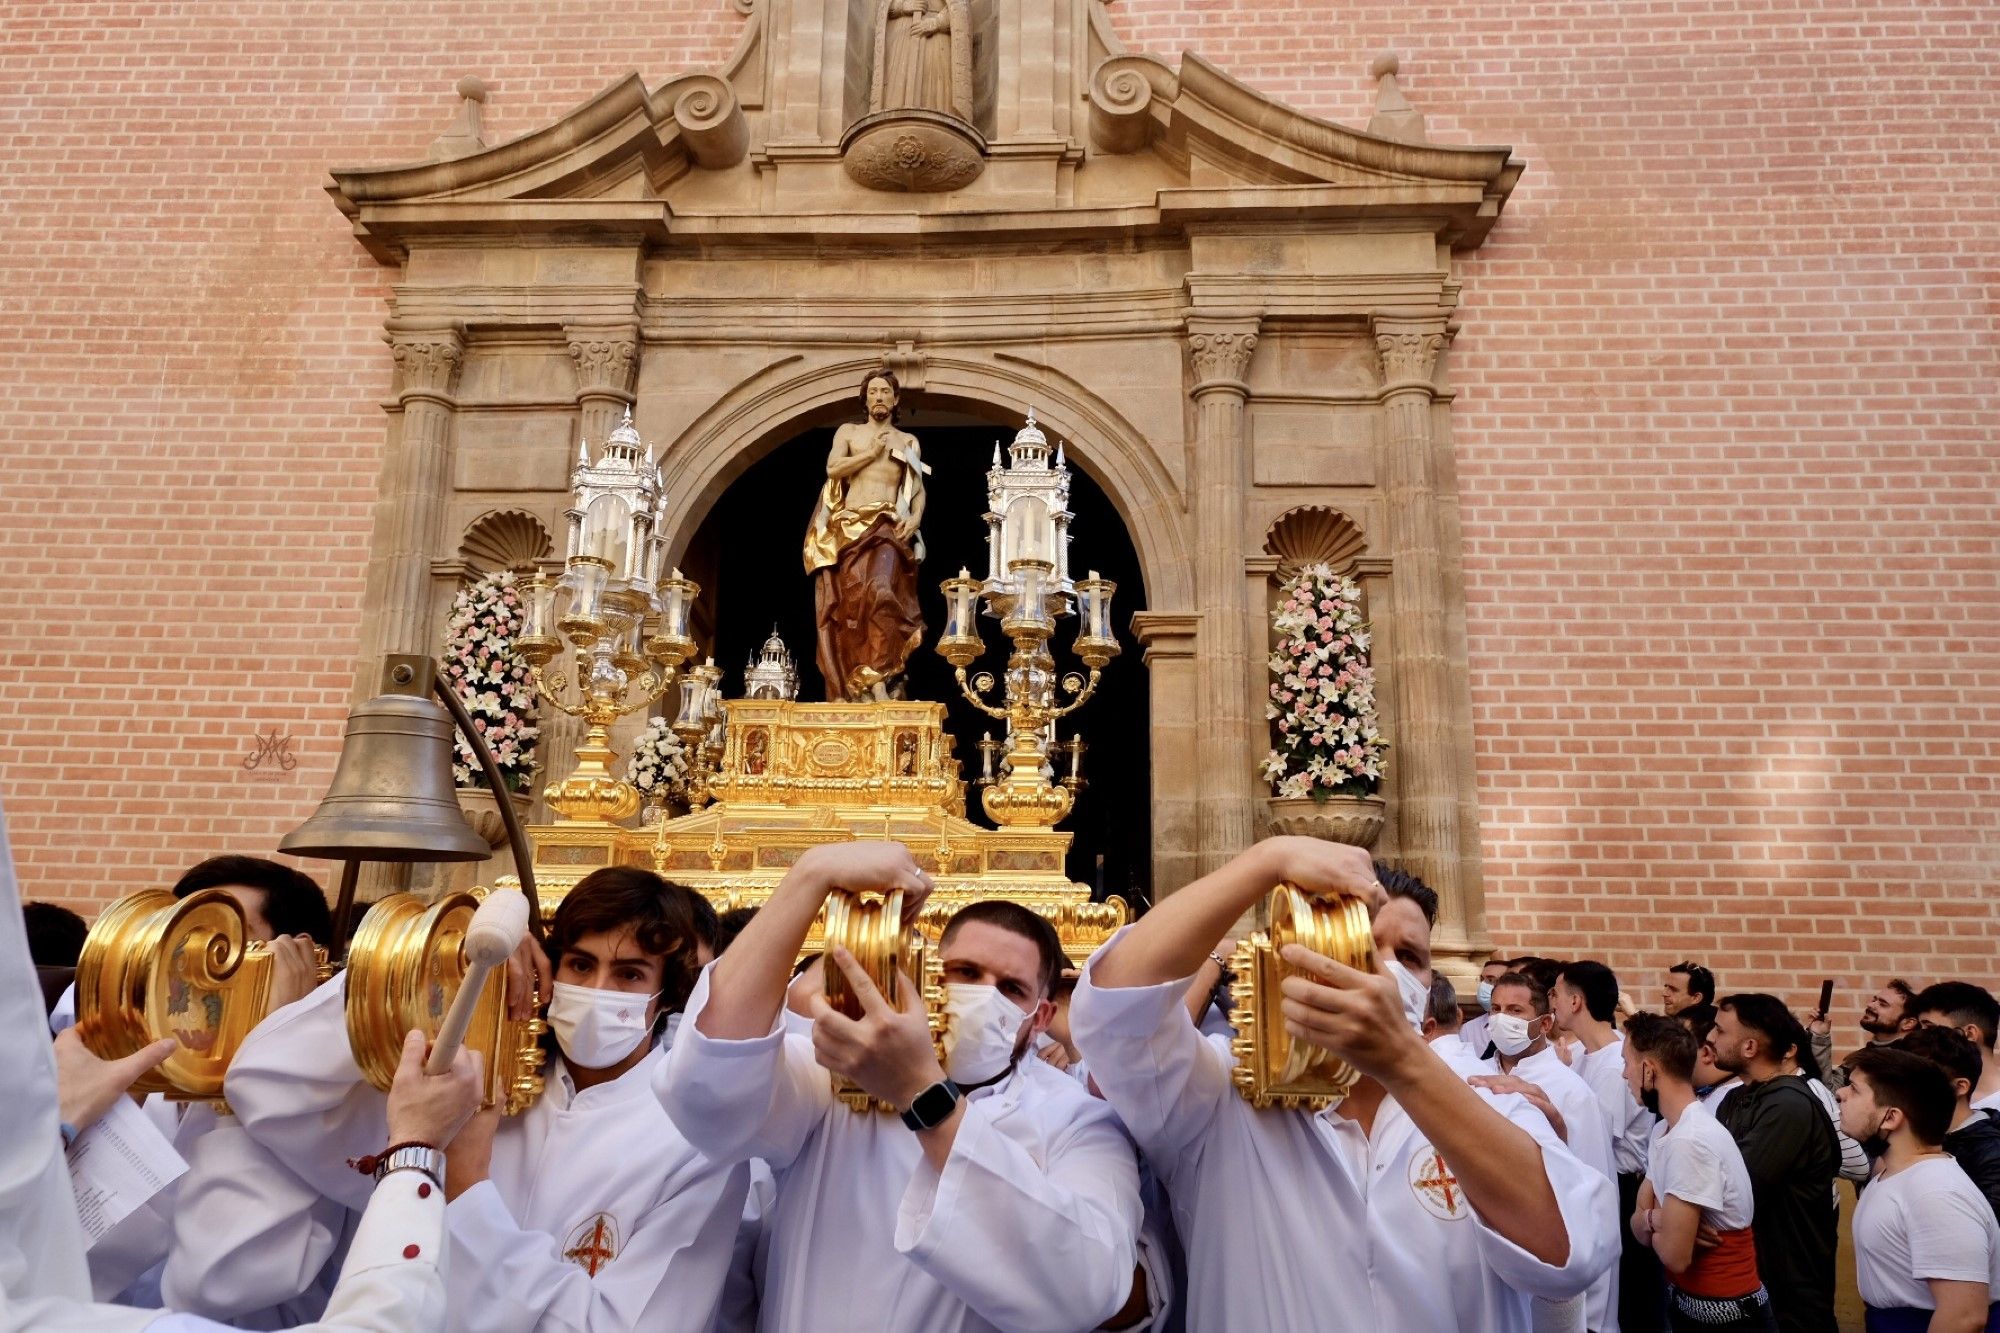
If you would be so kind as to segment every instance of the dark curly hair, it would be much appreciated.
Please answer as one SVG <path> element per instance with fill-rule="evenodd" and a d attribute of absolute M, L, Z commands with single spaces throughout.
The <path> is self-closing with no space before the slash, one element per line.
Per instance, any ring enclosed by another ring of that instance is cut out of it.
<path fill-rule="evenodd" d="M 617 866 L 596 870 L 575 884 L 556 910 L 549 931 L 547 954 L 557 964 L 565 952 L 584 936 L 604 932 L 629 931 L 641 951 L 662 960 L 662 987 L 659 1025 L 663 1026 L 666 1014 L 683 1009 L 698 976 L 697 943 L 705 940 L 698 903 L 707 906 L 700 893 L 639 867 Z"/>

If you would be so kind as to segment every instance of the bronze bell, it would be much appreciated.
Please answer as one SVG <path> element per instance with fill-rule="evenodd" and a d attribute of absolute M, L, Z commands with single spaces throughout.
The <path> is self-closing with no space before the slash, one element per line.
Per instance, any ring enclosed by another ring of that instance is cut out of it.
<path fill-rule="evenodd" d="M 456 799 L 452 777 L 453 725 L 445 709 L 432 698 L 435 662 L 426 656 L 390 655 L 385 662 L 382 692 L 350 713 L 337 767 L 328 792 L 315 813 L 280 842 L 279 851 L 302 856 L 355 861 L 410 862 L 483 861 L 491 854 L 488 842 L 471 828 Z"/>

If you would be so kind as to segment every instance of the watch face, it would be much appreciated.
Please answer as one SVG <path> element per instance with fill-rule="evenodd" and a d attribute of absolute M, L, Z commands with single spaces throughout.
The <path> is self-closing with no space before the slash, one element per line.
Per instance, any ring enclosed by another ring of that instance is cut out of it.
<path fill-rule="evenodd" d="M 916 1098 L 911 1107 L 912 1115 L 923 1122 L 926 1127 L 937 1124 L 949 1115 L 957 1100 L 954 1089 L 948 1084 L 940 1083 L 928 1088 Z"/>

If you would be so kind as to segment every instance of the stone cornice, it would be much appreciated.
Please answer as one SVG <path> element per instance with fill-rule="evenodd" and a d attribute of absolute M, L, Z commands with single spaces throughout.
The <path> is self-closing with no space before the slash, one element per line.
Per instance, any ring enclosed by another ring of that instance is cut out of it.
<path fill-rule="evenodd" d="M 1132 614 L 1130 622 L 1132 631 L 1143 646 L 1143 660 L 1149 665 L 1160 659 L 1192 659 L 1196 651 L 1196 638 L 1202 617 L 1199 613 L 1181 612 L 1139 611 Z"/>

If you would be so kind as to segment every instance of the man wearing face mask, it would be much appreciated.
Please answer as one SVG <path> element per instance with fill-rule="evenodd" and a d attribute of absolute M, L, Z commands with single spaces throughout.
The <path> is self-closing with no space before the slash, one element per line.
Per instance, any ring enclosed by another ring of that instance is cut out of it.
<path fill-rule="evenodd" d="M 1423 1042 L 1420 1031 L 1431 976 L 1430 933 L 1437 897 L 1419 880 L 1392 872 L 1381 882 L 1365 851 L 1307 838 L 1272 838 L 1168 897 L 1098 951 L 1083 971 L 1072 1007 L 1072 1033 L 1097 1082 L 1165 1183 L 1188 1254 L 1187 1326 L 1192 1329 L 1362 1328 L 1381 1333 L 1526 1333 L 1532 1322 L 1530 1297 L 1564 1300 L 1584 1291 L 1615 1257 L 1615 1192 L 1603 1176 L 1568 1153 L 1541 1112 L 1520 1097 L 1473 1089 Z M 1180 1002 L 1189 978 L 1230 929 L 1280 882 L 1312 894 L 1361 896 L 1371 903 L 1381 974 L 1364 974 L 1294 945 L 1284 956 L 1302 974 L 1285 980 L 1283 1008 L 1288 1033 L 1337 1053 L 1364 1074 L 1344 1102 L 1323 1110 L 1254 1109 L 1232 1086 L 1230 1054 L 1202 1038 Z"/>
<path fill-rule="evenodd" d="M 593 871 L 572 888 L 553 917 L 548 942 L 554 981 L 547 1017 L 556 1052 L 544 1072 L 545 1092 L 524 1114 L 503 1119 L 495 1108 L 476 1116 L 448 1146 L 448 1327 L 456 1333 L 623 1333 L 632 1329 L 707 1330 L 720 1298 L 747 1188 L 747 1166 L 712 1162 L 691 1146 L 661 1111 L 649 1089 L 663 1056 L 655 1043 L 693 986 L 707 938 L 699 894 L 635 867 Z M 334 1199 L 350 1206 L 359 1176 L 343 1164 L 384 1145 L 379 1096 L 363 1079 L 346 1042 L 339 978 L 248 1040 L 228 1076 L 228 1093 L 255 1138 Z"/>
<path fill-rule="evenodd" d="M 1517 960 L 1491 959 L 1482 964 L 1476 996 L 1480 1012 L 1463 1022 L 1460 1035 L 1475 1058 L 1483 1058 L 1490 1043 L 1489 1023 L 1492 1010 L 1492 991 L 1499 978 L 1509 972 L 1517 971 L 1530 960 L 1526 957 Z"/>
<path fill-rule="evenodd" d="M 1489 1033 L 1502 1077 L 1477 1083 L 1497 1091 L 1518 1090 L 1510 1080 L 1518 1080 L 1537 1087 L 1562 1117 L 1566 1143 L 1571 1153 L 1615 1184 L 1616 1174 L 1609 1133 L 1596 1092 L 1556 1054 L 1551 1043 L 1552 1023 L 1547 985 L 1554 979 L 1540 980 L 1524 972 L 1508 972 L 1495 983 Z M 1613 1333 L 1617 1328 L 1617 1271 L 1614 1265 L 1594 1282 L 1586 1295 L 1585 1324 L 1592 1333 Z"/>
<path fill-rule="evenodd" d="M 697 984 L 684 1026 L 654 1084 L 660 1102 L 684 1133 L 719 1161 L 763 1157 L 778 1175 L 760 1311 L 761 1329 L 907 1333 L 1094 1328 L 1121 1312 L 1133 1290 L 1140 1211 L 1135 1157 L 1112 1112 L 1070 1077 L 1029 1053 L 1053 1012 L 1050 993 L 1063 961 L 1055 933 L 1040 917 L 1011 903 L 975 903 L 948 922 L 937 947 L 948 988 L 952 1033 L 947 1061 L 939 1065 L 921 1004 L 907 983 L 886 998 L 844 949 L 829 957 L 861 999 L 862 1017 L 847 1018 L 814 994 L 811 1038 L 788 1036 L 780 1014 L 791 966 L 830 892 L 901 889 L 907 916 L 930 890 L 929 881 L 900 843 L 859 842 L 818 847 L 801 856 L 757 917 Z M 837 1073 L 901 1113 L 850 1109 L 834 1092 Z"/>

